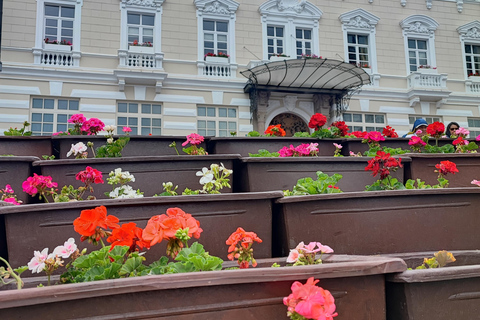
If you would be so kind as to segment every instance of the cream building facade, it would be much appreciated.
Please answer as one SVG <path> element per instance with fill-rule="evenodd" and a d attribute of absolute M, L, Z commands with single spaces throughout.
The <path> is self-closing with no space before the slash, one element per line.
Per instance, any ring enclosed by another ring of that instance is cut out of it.
<path fill-rule="evenodd" d="M 76 113 L 99 118 L 108 125 L 129 126 L 138 134 L 184 135 L 195 132 L 205 135 L 228 136 L 233 130 L 241 137 L 254 129 L 261 131 L 273 121 L 289 119 L 306 124 L 313 113 L 320 110 L 333 118 L 331 102 L 322 94 L 311 93 L 272 91 L 259 97 L 257 102 L 265 104 L 262 122 L 252 121 L 250 96 L 244 90 L 247 80 L 239 72 L 268 62 L 272 54 L 284 54 L 293 59 L 305 54 L 355 63 L 370 75 L 371 82 L 351 97 L 348 108 L 342 110 L 342 117 L 353 130 L 375 130 L 390 124 L 400 133 L 407 132 L 416 118 L 424 117 L 429 121 L 456 122 L 472 131 L 472 135 L 480 134 L 480 24 L 480 0 L 279 0 L 260 1 L 250 0 L 4 0 L 1 58 L 3 69 L 0 75 L 0 132 L 29 120 L 35 134 L 47 134 L 66 130 L 69 115 Z M 230 57 L 204 57 L 209 53 L 227 53 Z M 53 40 L 63 41 L 72 45 L 51 44 Z"/>

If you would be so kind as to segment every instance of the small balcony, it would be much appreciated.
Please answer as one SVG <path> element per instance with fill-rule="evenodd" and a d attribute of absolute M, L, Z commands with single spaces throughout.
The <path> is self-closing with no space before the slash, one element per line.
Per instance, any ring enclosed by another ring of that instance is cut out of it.
<path fill-rule="evenodd" d="M 163 67 L 162 63 L 164 57 L 163 53 L 155 53 L 153 47 L 134 46 L 130 46 L 128 50 L 119 49 L 119 65 L 123 67 L 143 68 L 148 69 L 162 69 Z"/>
<path fill-rule="evenodd" d="M 436 69 L 418 69 L 418 71 L 414 72 L 407 76 L 408 84 L 408 88 L 424 88 L 433 89 L 431 88 L 440 89 L 446 89 L 447 74 L 438 74 Z"/>

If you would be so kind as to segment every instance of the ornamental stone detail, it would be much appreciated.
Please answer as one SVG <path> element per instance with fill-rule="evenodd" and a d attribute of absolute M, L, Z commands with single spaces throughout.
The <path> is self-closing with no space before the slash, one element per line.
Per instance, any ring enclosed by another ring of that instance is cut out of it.
<path fill-rule="evenodd" d="M 478 28 L 476 27 L 472 27 L 474 28 L 469 29 L 466 34 L 466 38 L 477 39 L 479 39 L 480 37 L 480 33 Z"/>
<path fill-rule="evenodd" d="M 306 0 L 277 0 L 277 7 L 279 11 L 292 10 L 298 13 L 301 13 L 304 9 L 307 2 Z"/>
<path fill-rule="evenodd" d="M 366 29 L 370 29 L 371 27 L 370 23 L 366 20 L 359 16 L 357 16 L 353 18 L 345 25 L 352 27 Z"/>
<path fill-rule="evenodd" d="M 231 13 L 226 6 L 222 5 L 219 1 L 215 1 L 205 7 L 204 11 L 205 13 L 209 13 L 225 15 L 230 15 Z"/>
<path fill-rule="evenodd" d="M 423 33 L 427 34 L 430 32 L 428 27 L 421 22 L 420 21 L 416 21 L 416 22 L 411 23 L 407 29 L 405 29 L 409 31 L 410 32 Z"/>
<path fill-rule="evenodd" d="M 154 8 L 159 7 L 161 7 L 163 0 L 160 1 L 156 0 L 124 0 L 121 2 L 123 2 L 127 5 L 131 6 L 150 7 Z"/>

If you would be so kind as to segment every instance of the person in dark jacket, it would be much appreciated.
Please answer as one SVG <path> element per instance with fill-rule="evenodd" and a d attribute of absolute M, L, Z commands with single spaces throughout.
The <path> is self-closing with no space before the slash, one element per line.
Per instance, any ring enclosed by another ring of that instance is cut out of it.
<path fill-rule="evenodd" d="M 452 135 L 456 137 L 455 131 L 459 129 L 460 127 L 458 123 L 456 122 L 451 122 L 447 125 L 446 130 L 446 132 L 445 133 L 448 138 L 454 138 Z"/>
<path fill-rule="evenodd" d="M 417 136 L 420 137 L 426 134 L 426 129 L 428 125 L 428 123 L 423 119 L 417 119 L 414 123 L 413 128 L 412 126 L 412 131 L 409 132 L 402 137 L 407 138 L 409 138 L 413 136 Z M 421 133 L 417 134 L 418 129 L 419 131 L 420 129 Z"/>

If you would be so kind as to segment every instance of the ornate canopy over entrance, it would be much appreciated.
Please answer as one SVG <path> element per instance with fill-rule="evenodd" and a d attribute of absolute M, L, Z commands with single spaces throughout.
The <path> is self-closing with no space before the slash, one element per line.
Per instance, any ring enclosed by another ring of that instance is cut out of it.
<path fill-rule="evenodd" d="M 252 118 L 255 130 L 264 131 L 269 96 L 271 92 L 283 92 L 287 94 L 312 94 L 317 96 L 316 101 L 327 101 L 328 106 L 316 104 L 314 112 L 327 112 L 330 118 L 340 115 L 347 105 L 349 97 L 363 86 L 370 83 L 370 77 L 363 69 L 342 61 L 331 59 L 290 59 L 262 64 L 240 73 L 249 79 L 244 89 L 245 92 L 250 94 Z M 319 110 L 326 107 L 328 110 Z"/>

